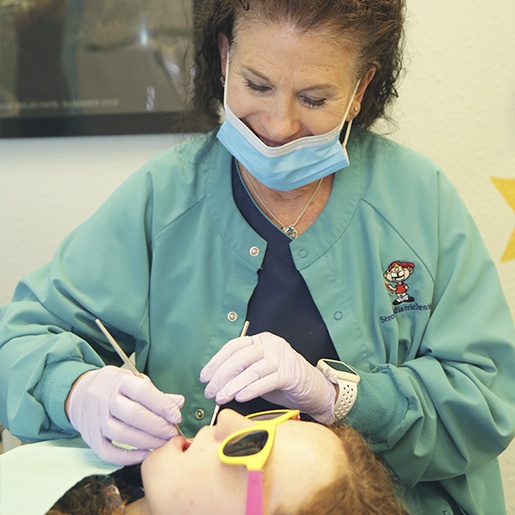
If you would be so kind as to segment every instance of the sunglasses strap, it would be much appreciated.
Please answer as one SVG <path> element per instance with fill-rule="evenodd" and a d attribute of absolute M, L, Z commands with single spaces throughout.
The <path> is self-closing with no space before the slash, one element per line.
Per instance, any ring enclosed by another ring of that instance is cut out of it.
<path fill-rule="evenodd" d="M 263 475 L 262 470 L 249 470 L 247 480 L 247 494 L 246 515 L 263 515 L 264 511 L 263 500 Z"/>

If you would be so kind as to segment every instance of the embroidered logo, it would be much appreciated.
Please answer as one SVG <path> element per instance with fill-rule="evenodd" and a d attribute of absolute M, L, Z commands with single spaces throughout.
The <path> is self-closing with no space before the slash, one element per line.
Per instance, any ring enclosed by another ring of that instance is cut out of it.
<path fill-rule="evenodd" d="M 413 302 L 415 301 L 414 297 L 410 296 L 408 292 L 409 287 L 406 281 L 414 272 L 415 267 L 414 263 L 402 261 L 393 261 L 388 267 L 383 275 L 385 279 L 384 283 L 389 293 L 396 295 L 393 305 L 396 306 L 403 303 Z"/>

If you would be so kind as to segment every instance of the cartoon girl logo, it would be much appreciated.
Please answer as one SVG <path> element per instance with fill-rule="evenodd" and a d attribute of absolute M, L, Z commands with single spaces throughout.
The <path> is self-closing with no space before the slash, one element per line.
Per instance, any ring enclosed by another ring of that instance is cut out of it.
<path fill-rule="evenodd" d="M 413 263 L 409 262 L 393 261 L 388 267 L 383 275 L 386 280 L 385 285 L 389 292 L 396 295 L 396 299 L 393 301 L 393 305 L 397 305 L 408 302 L 414 302 L 415 299 L 407 293 L 409 288 L 408 284 L 406 284 L 406 280 L 413 274 L 415 266 Z M 394 283 L 393 287 L 390 283 Z"/>

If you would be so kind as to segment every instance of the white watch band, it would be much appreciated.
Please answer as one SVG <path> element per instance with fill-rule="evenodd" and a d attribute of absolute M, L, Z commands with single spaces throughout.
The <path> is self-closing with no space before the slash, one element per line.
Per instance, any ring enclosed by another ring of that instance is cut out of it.
<path fill-rule="evenodd" d="M 342 419 L 350 412 L 355 402 L 357 395 L 357 386 L 360 381 L 360 376 L 352 367 L 341 361 L 330 359 L 322 358 L 317 362 L 317 367 L 326 377 L 332 383 L 338 386 L 338 392 L 333 411 L 335 421 Z"/>
<path fill-rule="evenodd" d="M 357 395 L 357 383 L 343 380 L 344 379 L 338 379 L 337 381 L 339 388 L 338 398 L 335 403 L 334 414 L 335 420 L 337 421 L 345 417 L 351 410 L 355 402 Z"/>

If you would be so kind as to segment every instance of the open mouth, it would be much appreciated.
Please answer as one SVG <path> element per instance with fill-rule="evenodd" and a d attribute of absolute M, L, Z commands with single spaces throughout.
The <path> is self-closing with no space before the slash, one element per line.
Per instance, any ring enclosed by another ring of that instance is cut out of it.
<path fill-rule="evenodd" d="M 193 440 L 194 439 L 188 439 L 180 435 L 173 438 L 173 443 L 177 449 L 178 449 L 182 452 L 184 452 L 188 450 Z"/>

